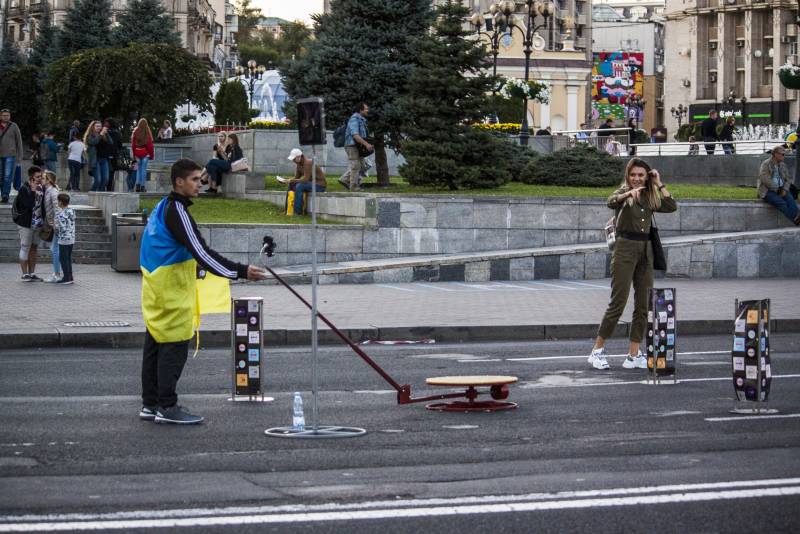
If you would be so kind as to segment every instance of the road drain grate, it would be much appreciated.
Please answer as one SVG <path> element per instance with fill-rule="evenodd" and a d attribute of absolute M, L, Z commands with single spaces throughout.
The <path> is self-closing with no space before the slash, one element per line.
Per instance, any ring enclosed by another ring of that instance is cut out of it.
<path fill-rule="evenodd" d="M 64 323 L 64 326 L 69 327 L 128 327 L 131 325 L 129 323 L 122 321 L 86 321 L 84 322 L 70 322 Z"/>

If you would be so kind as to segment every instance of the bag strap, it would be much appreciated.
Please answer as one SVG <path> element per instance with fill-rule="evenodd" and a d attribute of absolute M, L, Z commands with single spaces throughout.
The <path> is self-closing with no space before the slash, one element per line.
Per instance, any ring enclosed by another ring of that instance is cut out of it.
<path fill-rule="evenodd" d="M 2 140 L 10 129 L 12 124 L 14 123 L 10 122 L 9 122 L 7 127 L 4 129 L 2 134 L 0 134 L 0 143 Z"/>

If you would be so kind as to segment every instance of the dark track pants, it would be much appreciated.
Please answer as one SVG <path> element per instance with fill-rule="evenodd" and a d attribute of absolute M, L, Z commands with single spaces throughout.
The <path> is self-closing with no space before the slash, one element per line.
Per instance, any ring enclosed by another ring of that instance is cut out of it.
<path fill-rule="evenodd" d="M 157 343 L 148 330 L 146 332 L 143 352 L 142 373 L 142 397 L 143 405 L 150 407 L 171 407 L 177 403 L 176 386 L 186 362 L 188 356 L 189 340 L 169 343 Z"/>

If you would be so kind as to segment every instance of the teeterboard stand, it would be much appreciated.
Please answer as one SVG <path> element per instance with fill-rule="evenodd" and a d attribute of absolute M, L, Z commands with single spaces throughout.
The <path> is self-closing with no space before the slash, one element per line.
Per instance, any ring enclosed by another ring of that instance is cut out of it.
<path fill-rule="evenodd" d="M 319 98 L 308 98 L 297 100 L 297 110 L 300 145 L 312 145 L 312 181 L 311 200 L 312 232 L 312 300 L 311 318 L 312 336 L 312 394 L 313 402 L 311 427 L 302 430 L 292 427 L 275 427 L 265 430 L 266 435 L 274 437 L 299 438 L 340 438 L 360 436 L 366 434 L 366 430 L 361 428 L 318 424 L 318 340 L 317 309 L 317 266 L 317 217 L 318 205 L 316 197 L 316 145 L 325 145 L 326 139 L 323 99 Z"/>
<path fill-rule="evenodd" d="M 766 415 L 778 413 L 777 409 L 768 408 L 768 401 L 771 382 L 771 367 L 769 349 L 769 331 L 770 299 L 743 301 L 735 299 L 734 341 L 732 355 L 733 382 L 735 394 L 734 407 L 729 413 L 744 415 Z"/>
<path fill-rule="evenodd" d="M 231 299 L 231 350 L 233 355 L 232 390 L 232 395 L 228 400 L 236 402 L 240 401 L 259 402 L 270 402 L 275 399 L 271 397 L 265 397 L 263 385 L 263 299 L 259 297 Z"/>
<path fill-rule="evenodd" d="M 648 372 L 646 384 L 661 385 L 674 385 L 678 383 L 677 376 L 677 350 L 676 343 L 677 339 L 676 292 L 675 288 L 651 288 L 650 293 L 650 298 L 648 316 L 647 349 Z M 672 381 L 661 381 L 668 373 L 672 373 Z"/>

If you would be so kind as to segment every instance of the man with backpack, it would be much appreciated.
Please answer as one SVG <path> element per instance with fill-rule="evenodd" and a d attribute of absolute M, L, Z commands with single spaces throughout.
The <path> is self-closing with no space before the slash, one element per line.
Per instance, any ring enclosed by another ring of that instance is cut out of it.
<path fill-rule="evenodd" d="M 20 239 L 20 247 L 19 260 L 22 273 L 22 282 L 41 281 L 42 279 L 35 274 L 36 261 L 38 245 L 40 241 L 39 228 L 42 224 L 41 201 L 41 196 L 38 190 L 43 174 L 41 168 L 33 166 L 28 169 L 28 181 L 21 186 L 12 207 L 12 220 L 17 225 Z"/>
<path fill-rule="evenodd" d="M 0 114 L 0 194 L 1 198 L 0 202 L 7 203 L 9 199 L 10 191 L 17 163 L 22 160 L 23 152 L 22 136 L 18 127 L 15 123 L 11 122 L 11 115 L 9 109 L 1 109 Z"/>
<path fill-rule="evenodd" d="M 345 183 L 341 178 L 340 183 L 349 188 L 350 191 L 356 191 L 360 190 L 360 173 L 366 169 L 366 165 L 364 158 L 374 152 L 374 147 L 366 139 L 368 135 L 367 124 L 367 118 L 369 114 L 369 107 L 363 101 L 349 119 L 345 128 L 344 145 L 348 158 L 349 178 L 349 182 Z M 334 137 L 336 137 L 337 132 L 334 132 Z"/>

